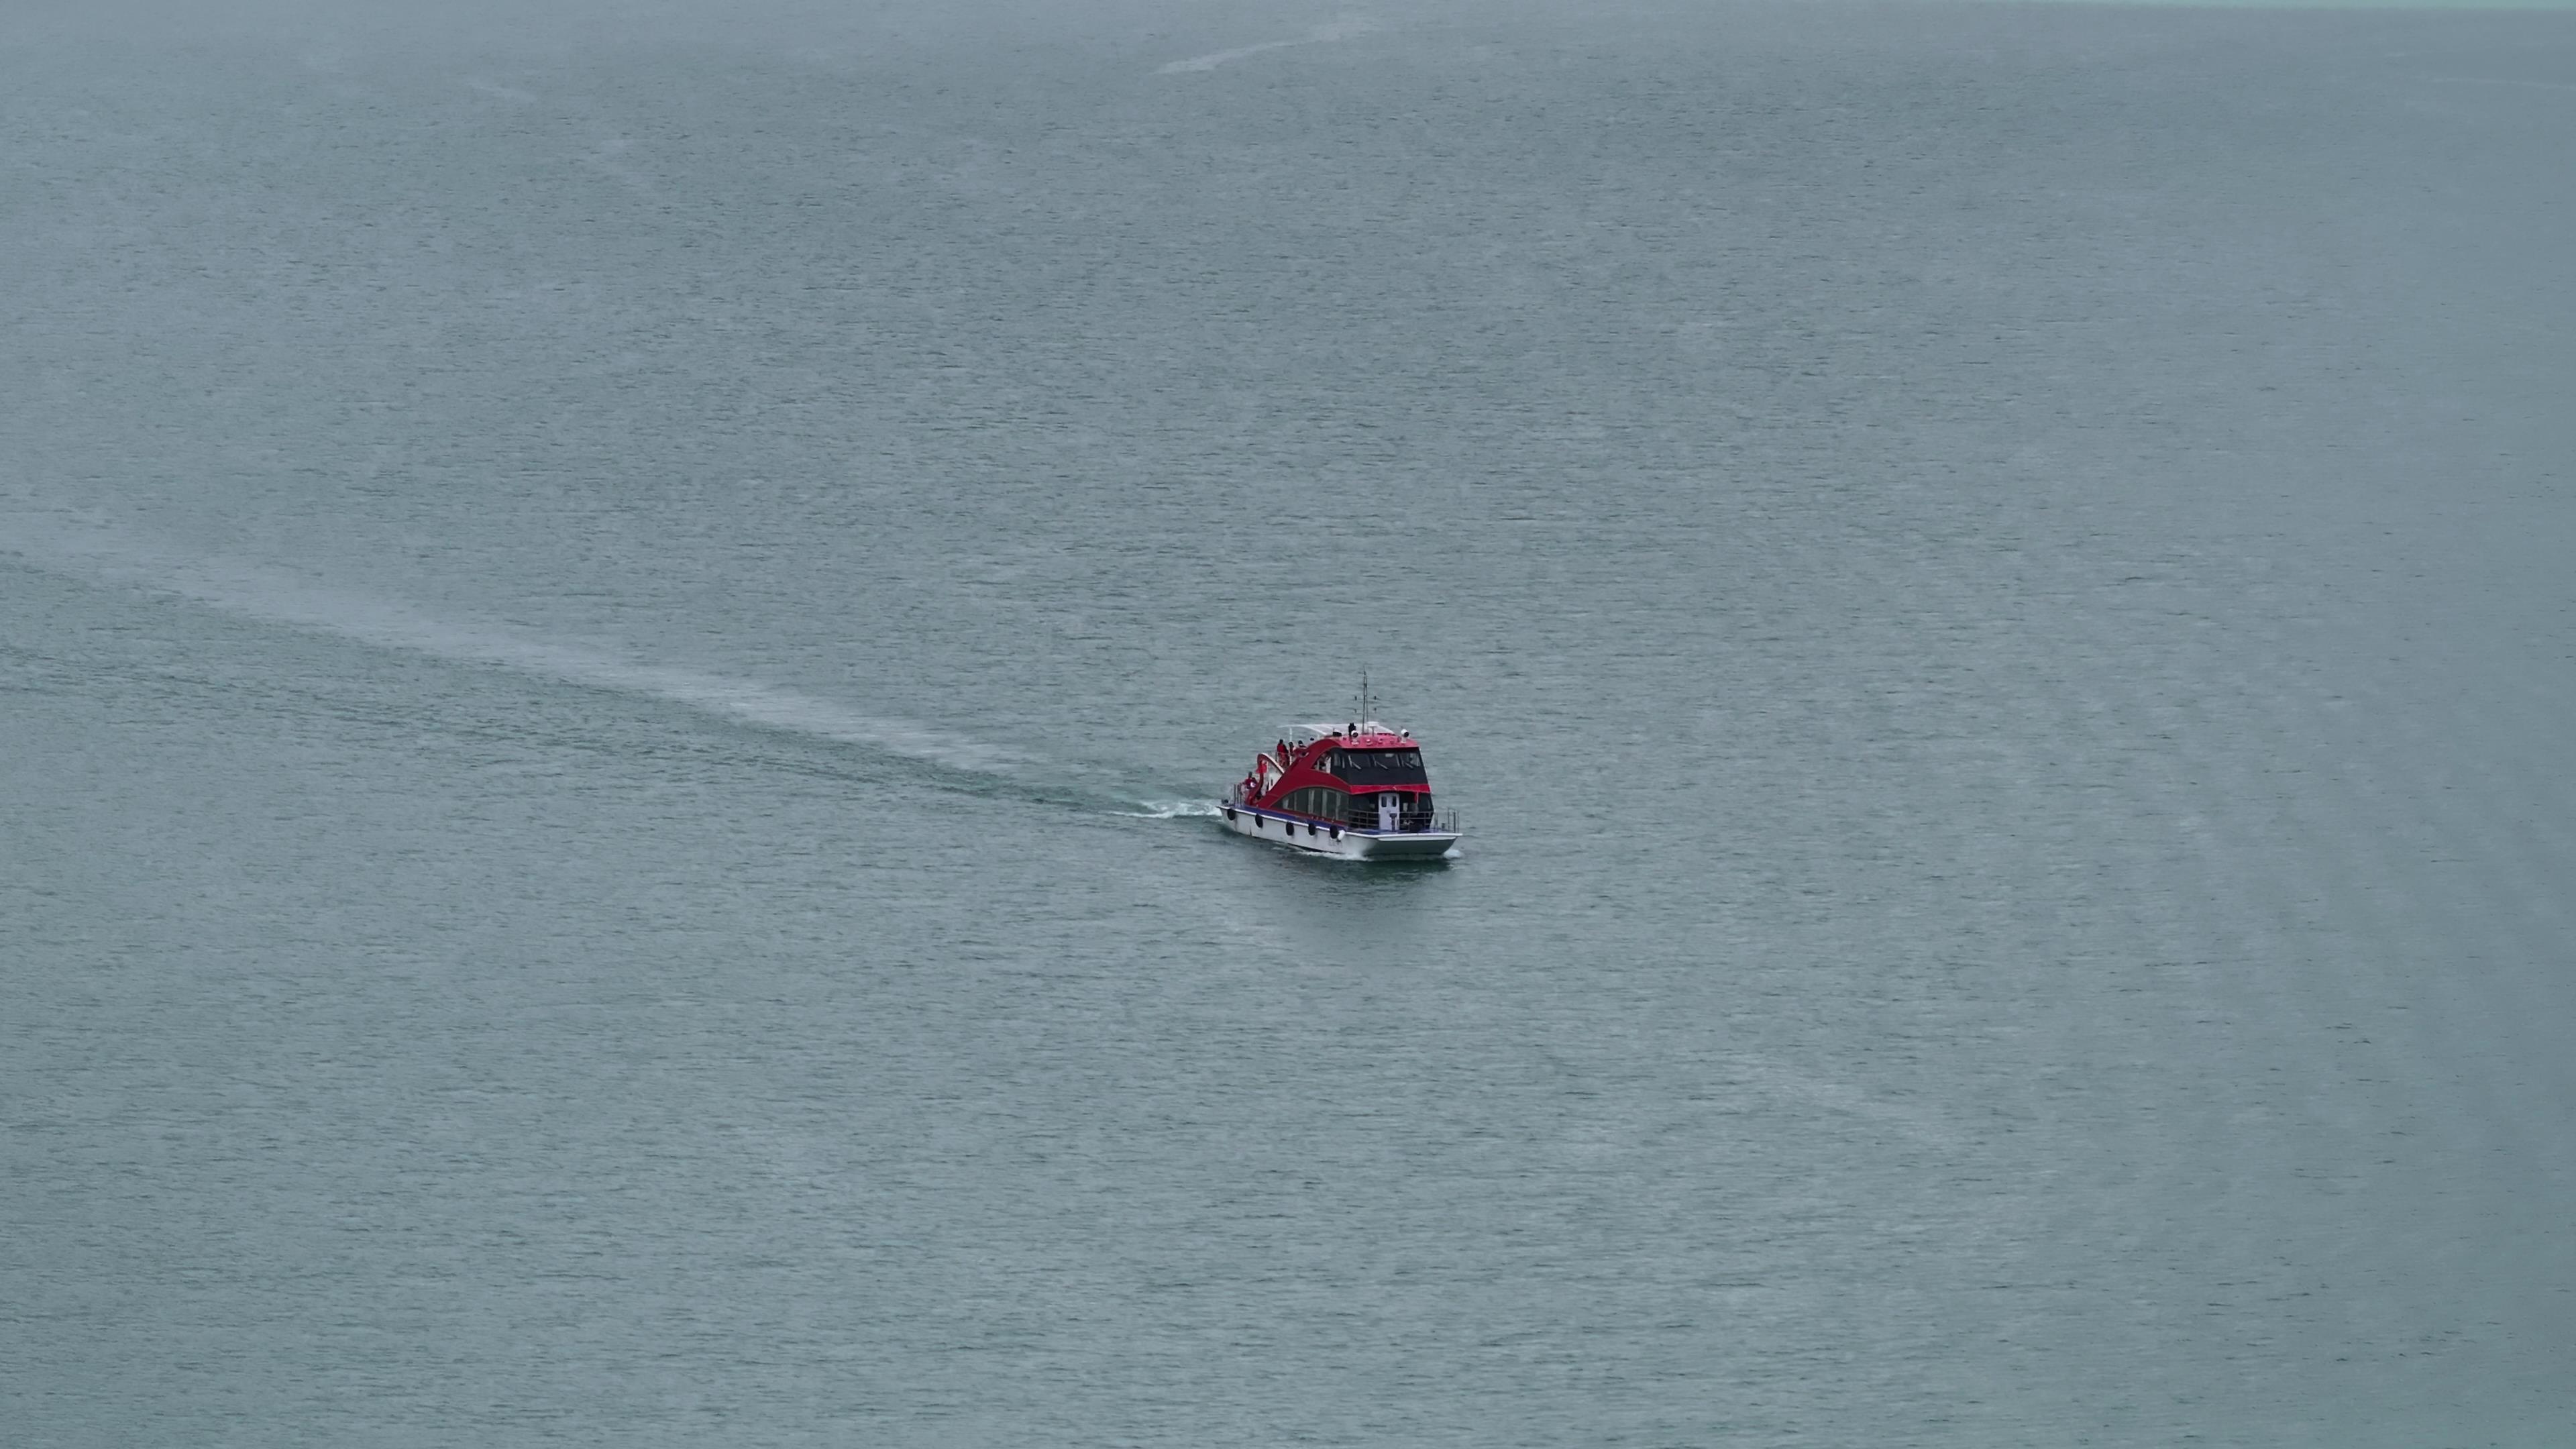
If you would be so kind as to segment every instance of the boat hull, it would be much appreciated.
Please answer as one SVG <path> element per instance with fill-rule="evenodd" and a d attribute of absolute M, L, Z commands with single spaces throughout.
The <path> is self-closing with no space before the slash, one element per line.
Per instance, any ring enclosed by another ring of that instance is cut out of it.
<path fill-rule="evenodd" d="M 1222 821 L 1232 832 L 1309 853 L 1355 860 L 1428 860 L 1444 857 L 1462 836 L 1455 831 L 1379 831 L 1340 827 L 1247 806 L 1229 805 L 1222 808 Z"/>

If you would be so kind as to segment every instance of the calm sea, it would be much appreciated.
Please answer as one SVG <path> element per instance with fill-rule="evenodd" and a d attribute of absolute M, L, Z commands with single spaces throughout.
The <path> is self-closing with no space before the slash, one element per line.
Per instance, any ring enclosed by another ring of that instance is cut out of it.
<path fill-rule="evenodd" d="M 0 20 L 0 1439 L 16 1445 L 2554 1445 L 2576 1410 L 2576 14 L 1814 3 L 866 7 L 759 0 L 549 10 L 22 6 Z M 1324 864 L 1223 835 L 1207 805 L 1284 726 L 1341 717 L 1362 669 L 1470 830 L 1461 858 L 1426 870 Z"/>

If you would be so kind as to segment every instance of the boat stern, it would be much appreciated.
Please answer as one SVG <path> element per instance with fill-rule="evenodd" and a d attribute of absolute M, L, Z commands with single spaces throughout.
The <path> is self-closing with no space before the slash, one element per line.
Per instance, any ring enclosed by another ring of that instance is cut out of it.
<path fill-rule="evenodd" d="M 1442 831 L 1368 833 L 1345 831 L 1345 840 L 1356 845 L 1355 858 L 1374 860 L 1430 860 L 1445 857 L 1461 838 L 1460 833 Z"/>

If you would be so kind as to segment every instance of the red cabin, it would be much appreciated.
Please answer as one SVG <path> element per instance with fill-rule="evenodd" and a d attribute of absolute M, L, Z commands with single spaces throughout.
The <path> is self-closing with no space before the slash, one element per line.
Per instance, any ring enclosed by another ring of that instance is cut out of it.
<path fill-rule="evenodd" d="M 1433 829 L 1433 800 L 1421 749 L 1411 735 L 1371 723 L 1294 741 L 1284 740 L 1262 754 L 1232 796 L 1235 804 L 1341 830 L 1417 833 Z"/>

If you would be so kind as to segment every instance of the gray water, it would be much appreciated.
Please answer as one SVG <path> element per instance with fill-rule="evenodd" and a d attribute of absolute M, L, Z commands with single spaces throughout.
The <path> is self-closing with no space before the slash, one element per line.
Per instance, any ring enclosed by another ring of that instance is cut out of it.
<path fill-rule="evenodd" d="M 13 10 L 0 24 L 0 1427 L 10 1445 L 2566 1444 L 2576 1422 L 2576 612 L 2576 15 L 1932 5 L 806 8 L 766 3 L 554 12 Z M 1206 805 L 1284 725 L 1343 714 L 1361 668 L 1471 832 L 1446 866 L 1382 871 L 1297 858 L 1218 831 Z"/>

